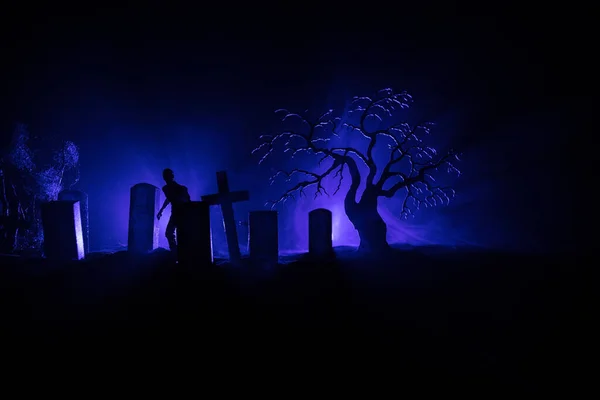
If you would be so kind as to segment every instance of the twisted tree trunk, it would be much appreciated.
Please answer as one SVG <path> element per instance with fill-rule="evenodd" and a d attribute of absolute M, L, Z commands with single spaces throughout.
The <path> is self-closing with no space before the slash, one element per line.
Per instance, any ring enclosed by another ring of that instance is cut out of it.
<path fill-rule="evenodd" d="M 347 156 L 346 164 L 352 180 L 351 186 L 345 198 L 344 204 L 346 214 L 353 225 L 359 234 L 360 240 L 359 251 L 379 255 L 388 251 L 390 248 L 386 238 L 387 232 L 387 226 L 377 210 L 377 189 L 370 184 L 362 195 L 360 202 L 356 202 L 357 190 L 361 181 L 361 176 L 355 161 Z"/>

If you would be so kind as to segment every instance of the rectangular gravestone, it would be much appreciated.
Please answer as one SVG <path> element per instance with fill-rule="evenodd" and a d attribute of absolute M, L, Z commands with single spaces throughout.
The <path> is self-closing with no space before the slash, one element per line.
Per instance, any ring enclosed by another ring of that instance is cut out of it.
<path fill-rule="evenodd" d="M 177 232 L 177 250 L 179 263 L 189 265 L 209 265 L 213 263 L 213 259 L 212 238 L 210 222 L 210 206 L 208 203 L 199 201 L 192 201 L 181 206 L 181 219 L 178 223 Z"/>
<path fill-rule="evenodd" d="M 61 261 L 80 260 L 85 257 L 81 222 L 80 205 L 78 201 L 64 200 L 59 201 L 52 201 L 41 205 L 41 209 L 44 238 L 43 249 L 46 258 Z"/>
<path fill-rule="evenodd" d="M 278 264 L 279 249 L 278 248 L 278 215 L 277 211 L 251 211 L 249 214 L 249 256 L 251 261 L 255 264 L 273 266 Z"/>
<path fill-rule="evenodd" d="M 89 218 L 88 197 L 87 193 L 79 190 L 62 190 L 58 195 L 58 200 L 64 200 L 79 201 L 81 217 L 82 232 L 84 245 L 84 250 L 87 255 L 90 251 L 89 246 Z"/>
<path fill-rule="evenodd" d="M 327 258 L 333 256 L 332 231 L 332 215 L 331 211 L 323 208 L 319 208 L 309 212 L 309 254 L 311 257 L 322 258 Z"/>
<path fill-rule="evenodd" d="M 134 253 L 146 253 L 158 248 L 158 233 L 159 235 L 158 221 L 156 217 L 160 207 L 160 192 L 159 188 L 153 185 L 145 183 L 141 183 L 133 186 L 130 191 L 130 204 L 129 221 L 128 244 L 128 251 Z"/>

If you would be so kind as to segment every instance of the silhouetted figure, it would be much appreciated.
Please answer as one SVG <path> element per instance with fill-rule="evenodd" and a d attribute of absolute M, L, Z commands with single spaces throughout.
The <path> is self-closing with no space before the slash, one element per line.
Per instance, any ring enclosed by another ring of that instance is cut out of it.
<path fill-rule="evenodd" d="M 166 198 L 162 206 L 157 215 L 157 219 L 160 219 L 165 208 L 171 203 L 171 215 L 165 231 L 165 235 L 168 241 L 170 250 L 175 253 L 176 249 L 176 239 L 175 234 L 181 214 L 181 205 L 191 201 L 187 187 L 186 187 L 175 182 L 174 172 L 170 169 L 165 169 L 163 172 L 163 178 L 167 184 L 162 189 Z"/>

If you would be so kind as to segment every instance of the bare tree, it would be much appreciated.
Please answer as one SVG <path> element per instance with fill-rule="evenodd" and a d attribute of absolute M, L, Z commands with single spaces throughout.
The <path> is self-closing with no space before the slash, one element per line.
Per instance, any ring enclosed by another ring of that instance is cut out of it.
<path fill-rule="evenodd" d="M 314 187 L 316 196 L 329 193 L 323 185 L 324 179 L 329 176 L 339 179 L 333 195 L 339 191 L 347 173 L 351 179 L 350 186 L 344 200 L 345 212 L 360 236 L 360 250 L 370 252 L 386 251 L 389 247 L 386 239 L 387 227 L 377 209 L 378 197 L 392 198 L 402 191 L 403 195 L 401 217 L 414 216 L 413 212 L 423 206 L 428 207 L 449 203 L 456 193 L 452 188 L 436 184 L 434 175 L 442 169 L 449 173 L 461 174 L 453 162 L 459 160 L 457 153 L 452 150 L 440 155 L 434 148 L 424 143 L 424 137 L 430 134 L 432 123 L 427 122 L 412 124 L 397 119 L 399 110 L 408 109 L 413 100 L 407 92 L 396 93 L 390 88 L 381 90 L 373 97 L 354 97 L 343 117 L 334 117 L 334 110 L 329 110 L 312 121 L 303 115 L 282 109 L 275 112 L 281 113 L 283 122 L 296 121 L 301 128 L 290 130 L 284 130 L 274 135 L 261 135 L 262 142 L 252 153 L 262 154 L 259 163 L 263 162 L 282 144 L 283 150 L 293 157 L 300 153 L 315 154 L 321 156 L 318 165 L 331 160 L 330 166 L 320 173 L 303 169 L 279 170 L 271 178 L 271 183 L 279 177 L 285 177 L 287 181 L 298 175 L 305 177 L 277 199 L 268 203 L 273 208 L 298 194 L 303 196 L 307 188 Z M 335 147 L 332 143 L 343 134 L 360 134 L 365 140 L 365 152 L 351 147 Z M 375 145 L 388 143 L 389 157 L 377 180 L 378 170 L 374 155 Z M 366 166 L 366 187 L 360 199 L 356 199 L 361 180 L 359 162 Z"/>
<path fill-rule="evenodd" d="M 8 148 L 0 153 L 0 252 L 12 252 L 19 250 L 40 248 L 43 238 L 40 217 L 40 206 L 41 202 L 56 200 L 59 192 L 65 188 L 71 188 L 79 181 L 79 149 L 72 141 L 64 141 L 60 149 L 47 149 L 49 162 L 44 163 L 39 156 L 44 156 L 38 149 L 32 149 L 32 141 L 27 127 L 23 124 L 17 124 L 13 133 L 13 139 Z"/>

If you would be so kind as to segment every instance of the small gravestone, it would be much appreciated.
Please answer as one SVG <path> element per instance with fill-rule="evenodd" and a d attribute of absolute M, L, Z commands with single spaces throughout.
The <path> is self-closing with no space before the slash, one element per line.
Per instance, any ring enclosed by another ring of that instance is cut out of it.
<path fill-rule="evenodd" d="M 130 204 L 129 221 L 128 244 L 128 251 L 134 253 L 146 253 L 158 248 L 158 236 L 159 230 L 156 216 L 160 207 L 160 192 L 159 188 L 153 185 L 145 183 L 141 183 L 133 186 L 130 191 Z"/>
<path fill-rule="evenodd" d="M 249 256 L 252 262 L 259 265 L 265 265 L 272 266 L 278 264 L 278 215 L 276 211 L 251 211 L 249 214 Z"/>
<path fill-rule="evenodd" d="M 319 208 L 309 212 L 309 253 L 310 257 L 323 258 L 331 257 L 333 255 L 332 232 L 332 215 L 331 211 L 323 208 Z"/>
<path fill-rule="evenodd" d="M 179 263 L 189 265 L 209 265 L 213 263 L 212 239 L 211 233 L 209 204 L 205 202 L 194 201 L 185 203 L 181 207 L 181 219 L 178 224 L 177 231 L 177 250 Z"/>
<path fill-rule="evenodd" d="M 87 193 L 79 190 L 63 190 L 58 195 L 58 200 L 64 200 L 79 201 L 80 210 L 81 214 L 81 218 L 82 232 L 84 244 L 84 250 L 87 255 L 90 251 L 89 244 L 89 218 L 88 197 Z"/>
<path fill-rule="evenodd" d="M 63 200 L 58 201 L 52 201 L 41 205 L 41 212 L 44 236 L 43 250 L 46 258 L 61 261 L 82 260 L 85 256 L 81 221 L 80 206 L 79 201 Z"/>

